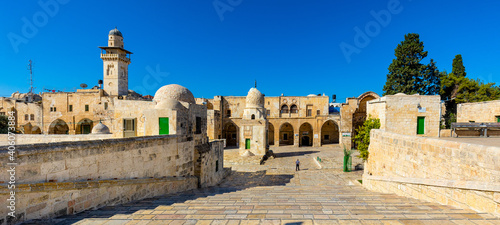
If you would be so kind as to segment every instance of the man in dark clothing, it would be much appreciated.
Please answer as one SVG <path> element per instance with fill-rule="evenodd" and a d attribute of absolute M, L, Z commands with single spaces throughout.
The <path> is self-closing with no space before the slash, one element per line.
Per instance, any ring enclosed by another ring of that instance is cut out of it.
<path fill-rule="evenodd" d="M 296 164 L 296 171 L 300 171 L 300 163 L 299 159 L 297 159 Z"/>

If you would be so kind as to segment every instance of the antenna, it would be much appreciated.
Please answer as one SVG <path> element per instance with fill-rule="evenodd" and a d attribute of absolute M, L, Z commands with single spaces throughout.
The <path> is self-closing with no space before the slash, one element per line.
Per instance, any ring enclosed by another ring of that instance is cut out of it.
<path fill-rule="evenodd" d="M 30 88 L 28 94 L 28 102 L 32 102 L 33 100 L 34 90 L 35 88 L 33 86 L 33 64 L 32 60 L 29 60 L 28 69 L 30 72 Z"/>
<path fill-rule="evenodd" d="M 79 85 L 81 86 L 80 87 L 84 89 L 88 87 L 88 85 L 84 83 L 83 83 Z"/>
<path fill-rule="evenodd" d="M 257 81 L 255 79 L 255 88 L 257 88 Z"/>

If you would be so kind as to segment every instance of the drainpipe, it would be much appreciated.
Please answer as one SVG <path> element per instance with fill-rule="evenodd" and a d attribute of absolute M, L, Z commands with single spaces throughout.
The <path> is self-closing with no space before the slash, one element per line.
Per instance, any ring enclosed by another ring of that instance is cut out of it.
<path fill-rule="evenodd" d="M 439 139 L 440 137 L 441 126 L 442 110 L 442 106 L 444 102 L 444 101 L 441 100 L 440 102 L 439 109 L 439 121 L 438 134 Z"/>

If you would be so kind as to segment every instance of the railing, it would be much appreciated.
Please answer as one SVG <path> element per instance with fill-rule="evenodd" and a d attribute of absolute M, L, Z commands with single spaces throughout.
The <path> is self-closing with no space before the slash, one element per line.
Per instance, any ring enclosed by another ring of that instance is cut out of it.
<path fill-rule="evenodd" d="M 488 130 L 500 131 L 500 123 L 490 123 L 482 122 L 480 123 L 452 123 L 451 126 L 451 135 L 453 138 L 453 133 L 455 133 L 457 138 L 459 134 L 455 131 L 478 131 L 480 135 L 484 137 L 488 137 Z"/>

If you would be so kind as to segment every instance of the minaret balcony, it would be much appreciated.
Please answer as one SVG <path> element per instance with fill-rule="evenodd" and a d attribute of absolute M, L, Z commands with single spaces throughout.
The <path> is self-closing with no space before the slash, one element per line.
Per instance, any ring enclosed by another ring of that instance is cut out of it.
<path fill-rule="evenodd" d="M 127 62 L 130 62 L 130 58 L 129 58 L 124 55 L 120 54 L 101 54 L 101 59 L 115 60 L 120 59 Z"/>

